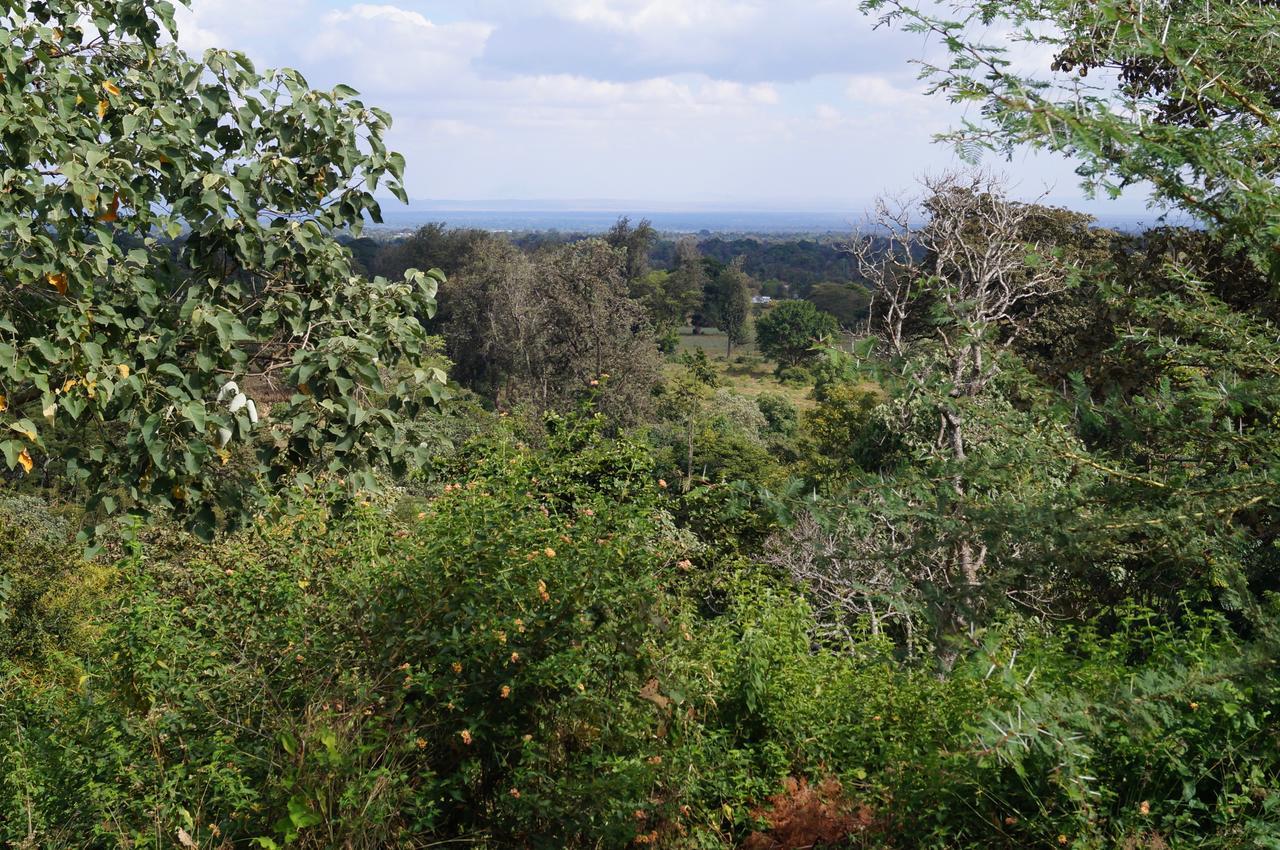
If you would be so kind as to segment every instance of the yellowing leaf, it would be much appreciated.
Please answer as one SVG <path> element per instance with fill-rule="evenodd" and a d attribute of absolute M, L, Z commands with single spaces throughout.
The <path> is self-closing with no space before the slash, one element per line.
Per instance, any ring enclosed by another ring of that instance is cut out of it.
<path fill-rule="evenodd" d="M 57 290 L 60 295 L 66 295 L 68 290 L 68 280 L 65 273 L 47 274 L 47 281 L 53 288 Z"/>
<path fill-rule="evenodd" d="M 74 379 L 68 379 L 64 384 L 61 390 L 62 393 L 67 393 L 76 386 L 80 383 Z"/>
<path fill-rule="evenodd" d="M 102 83 L 102 87 L 109 95 L 119 96 L 121 92 L 120 88 L 111 81 L 105 81 Z"/>
<path fill-rule="evenodd" d="M 125 364 L 121 364 L 116 367 L 119 376 L 123 379 L 129 378 L 131 371 L 129 366 Z"/>
<path fill-rule="evenodd" d="M 119 217 L 120 197 L 119 192 L 114 192 L 113 199 L 107 212 L 99 216 L 97 220 L 100 222 L 113 222 L 117 221 Z"/>
<path fill-rule="evenodd" d="M 109 108 L 109 102 L 106 100 L 100 100 L 97 106 L 97 111 L 100 120 L 104 120 Z"/>
<path fill-rule="evenodd" d="M 7 401 L 6 396 L 0 395 L 0 412 L 5 412 L 7 409 Z"/>
<path fill-rule="evenodd" d="M 34 467 L 34 462 L 28 450 L 24 449 L 18 456 L 18 463 L 23 468 L 26 473 L 30 473 Z"/>

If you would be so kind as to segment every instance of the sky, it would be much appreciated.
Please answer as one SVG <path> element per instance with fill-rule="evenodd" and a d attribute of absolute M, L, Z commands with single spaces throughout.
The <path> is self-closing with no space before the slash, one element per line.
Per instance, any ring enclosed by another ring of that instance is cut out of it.
<path fill-rule="evenodd" d="M 907 191 L 921 174 L 958 164 L 951 150 L 931 139 L 963 118 L 959 108 L 925 95 L 911 61 L 927 57 L 930 47 L 921 36 L 877 29 L 852 0 L 398 0 L 394 3 L 361 3 L 344 0 L 196 0 L 179 14 L 180 44 L 193 53 L 214 46 L 244 51 L 261 67 L 296 67 L 313 86 L 352 85 L 367 103 L 387 109 L 396 119 L 388 142 L 407 157 L 407 191 L 416 199 L 617 199 L 655 209 L 667 207 L 839 210 L 863 207 L 878 193 Z M 1010 176 L 1015 195 L 1031 198 L 1047 193 L 1052 200 L 1104 213 L 1142 210 L 1141 199 L 1085 204 L 1069 163 L 1057 157 L 1025 157 L 992 165 Z"/>

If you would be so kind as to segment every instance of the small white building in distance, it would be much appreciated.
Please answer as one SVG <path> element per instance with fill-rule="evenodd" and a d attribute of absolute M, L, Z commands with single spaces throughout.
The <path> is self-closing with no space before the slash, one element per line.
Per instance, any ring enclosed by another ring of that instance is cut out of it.
<path fill-rule="evenodd" d="M 772 297 L 763 295 L 758 295 L 752 297 L 752 304 L 765 305 L 772 303 Z"/>

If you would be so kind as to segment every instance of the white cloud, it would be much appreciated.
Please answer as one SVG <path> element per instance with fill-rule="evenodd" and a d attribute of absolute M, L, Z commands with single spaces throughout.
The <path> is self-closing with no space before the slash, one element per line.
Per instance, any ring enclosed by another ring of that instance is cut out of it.
<path fill-rule="evenodd" d="M 549 4 L 549 11 L 578 22 L 603 25 L 611 29 L 640 34 L 660 33 L 670 35 L 672 31 L 696 29 L 703 32 L 739 27 L 759 17 L 761 13 L 760 3 L 736 2 L 729 0 L 702 0 L 698 3 L 687 0 L 561 0 Z"/>
<path fill-rule="evenodd" d="M 417 197 L 628 197 L 637 199 L 854 202 L 852 210 L 877 191 L 909 184 L 914 174 L 949 160 L 951 154 L 928 143 L 954 113 L 942 100 L 925 98 L 905 61 L 920 54 L 919 42 L 874 34 L 851 0 L 420 0 L 361 2 L 340 0 L 194 0 L 191 10 L 179 9 L 180 44 L 192 51 L 218 46 L 246 51 L 260 67 L 295 66 L 319 87 L 344 82 L 361 90 L 365 102 L 387 108 L 397 120 L 388 142 L 407 156 L 409 192 Z"/>

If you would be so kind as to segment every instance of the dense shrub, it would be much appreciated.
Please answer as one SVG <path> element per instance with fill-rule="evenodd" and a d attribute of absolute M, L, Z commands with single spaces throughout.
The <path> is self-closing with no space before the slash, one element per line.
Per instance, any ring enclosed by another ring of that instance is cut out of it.
<path fill-rule="evenodd" d="M 186 541 L 155 539 L 126 562 L 109 629 L 76 692 L 42 694 L 16 673 L 6 681 L 0 727 L 0 752 L 23 769 L 9 777 L 0 841 L 39 846 L 170 846 L 180 828 L 200 845 L 257 840 L 263 846 L 385 846 L 430 835 L 486 837 L 500 846 L 626 845 L 637 833 L 636 812 L 656 808 L 649 796 L 662 766 L 660 729 L 667 721 L 663 645 L 679 640 L 678 614 L 664 602 L 662 579 L 671 564 L 643 456 L 603 441 L 595 430 L 566 425 L 552 431 L 547 451 L 496 451 L 401 528 L 374 505 L 338 520 L 320 505 L 304 504 L 283 520 L 212 547 L 194 548 Z"/>
<path fill-rule="evenodd" d="M 602 437 L 600 419 L 551 417 L 535 450 L 499 426 L 455 455 L 454 475 L 429 498 L 367 502 L 343 516 L 302 495 L 281 517 L 218 544 L 202 545 L 181 534 L 153 529 L 129 545 L 114 582 L 62 603 L 89 568 L 53 545 L 68 531 L 32 500 L 5 503 L 45 534 L 7 529 L 6 572 L 13 586 L 56 586 L 57 595 L 28 593 L 24 629 L 52 648 L 37 659 L 10 630 L 0 685 L 0 844 L 22 848 L 421 847 L 452 841 L 496 848 L 781 847 L 845 834 L 850 845 L 913 848 L 1270 847 L 1280 839 L 1280 692 L 1271 637 L 1261 631 L 1247 642 L 1225 620 L 1187 611 L 1176 621 L 1133 607 L 1072 628 L 1006 615 L 943 677 L 929 661 L 903 659 L 899 646 L 864 620 L 833 632 L 791 581 L 752 564 L 777 524 L 775 506 L 745 484 L 705 486 L 678 495 L 657 485 L 644 447 Z M 52 580 L 22 550 L 57 555 Z M 75 675 L 45 676 L 41 664 Z"/>

